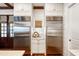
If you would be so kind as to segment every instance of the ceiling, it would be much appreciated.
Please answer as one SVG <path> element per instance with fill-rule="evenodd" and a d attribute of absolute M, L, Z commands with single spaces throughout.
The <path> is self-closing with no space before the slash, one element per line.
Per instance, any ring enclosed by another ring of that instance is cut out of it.
<path fill-rule="evenodd" d="M 15 4 L 12 3 L 0 3 L 0 9 L 13 9 L 15 7 L 13 5 Z"/>

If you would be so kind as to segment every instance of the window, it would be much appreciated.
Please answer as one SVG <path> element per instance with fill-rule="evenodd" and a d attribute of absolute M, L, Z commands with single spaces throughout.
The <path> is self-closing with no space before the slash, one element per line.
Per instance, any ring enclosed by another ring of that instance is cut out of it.
<path fill-rule="evenodd" d="M 8 18 L 8 22 L 7 20 L 7 16 L 0 16 L 0 36 L 3 37 L 13 37 L 14 36 L 13 29 L 13 16 L 9 16 Z"/>
<path fill-rule="evenodd" d="M 13 37 L 14 36 L 13 27 L 13 23 L 10 23 L 10 37 Z"/>
<path fill-rule="evenodd" d="M 7 23 L 1 23 L 1 37 L 7 37 Z"/>
<path fill-rule="evenodd" d="M 1 36 L 1 21 L 0 23 L 0 38 Z"/>

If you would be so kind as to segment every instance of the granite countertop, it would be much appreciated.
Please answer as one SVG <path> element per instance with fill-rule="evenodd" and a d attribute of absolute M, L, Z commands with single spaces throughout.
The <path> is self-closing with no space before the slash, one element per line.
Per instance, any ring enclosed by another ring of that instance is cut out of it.
<path fill-rule="evenodd" d="M 75 56 L 79 56 L 79 49 L 69 49 L 70 52 Z"/>
<path fill-rule="evenodd" d="M 0 50 L 0 56 L 23 56 L 23 55 L 25 51 L 23 50 Z"/>

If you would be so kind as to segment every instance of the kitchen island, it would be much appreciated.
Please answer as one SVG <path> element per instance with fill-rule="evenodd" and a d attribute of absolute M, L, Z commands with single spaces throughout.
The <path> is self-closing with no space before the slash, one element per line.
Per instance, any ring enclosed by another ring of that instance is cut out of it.
<path fill-rule="evenodd" d="M 23 55 L 25 51 L 26 50 L 0 50 L 0 56 L 23 56 Z"/>

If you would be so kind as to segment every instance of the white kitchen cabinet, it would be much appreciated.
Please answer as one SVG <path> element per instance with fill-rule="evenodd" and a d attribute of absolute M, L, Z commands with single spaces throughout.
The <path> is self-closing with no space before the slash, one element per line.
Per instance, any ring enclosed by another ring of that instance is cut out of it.
<path fill-rule="evenodd" d="M 39 53 L 45 53 L 46 52 L 45 48 L 46 50 L 45 46 L 45 43 L 41 43 L 40 41 L 39 48 Z"/>
<path fill-rule="evenodd" d="M 30 3 L 15 3 L 14 6 L 14 16 L 31 16 L 32 14 L 32 4 Z"/>
<path fill-rule="evenodd" d="M 46 53 L 46 49 L 45 51 L 46 47 L 45 49 L 45 44 L 44 40 L 35 40 L 33 41 L 32 39 L 32 46 L 31 44 L 32 52 L 33 53 Z"/>
<path fill-rule="evenodd" d="M 32 53 L 38 53 L 38 49 L 39 51 L 37 43 L 32 43 L 31 48 L 32 48 L 31 52 L 32 50 Z"/>
<path fill-rule="evenodd" d="M 45 15 L 45 9 L 33 9 L 32 20 L 31 19 L 32 24 L 31 33 L 31 39 L 32 37 L 31 42 L 31 53 L 34 54 L 46 54 L 46 47 L 45 49 L 46 45 L 46 37 L 45 39 L 46 35 L 45 32 L 46 34 L 45 30 L 46 32 L 45 26 L 46 28 L 45 20 L 46 22 Z M 36 26 L 35 28 L 35 23 L 36 21 L 40 21 L 42 26 L 42 27 L 37 28 Z M 40 35 L 39 36 L 35 38 L 34 36 L 33 36 L 35 31 L 36 32 Z M 40 6 L 37 4 L 33 4 L 33 6 Z M 41 4 L 40 3 L 40 5 L 41 5 Z M 43 7 L 44 7 L 44 6 L 43 5 Z"/>
<path fill-rule="evenodd" d="M 59 3 L 60 4 L 56 3 L 52 3 L 54 4 L 50 3 L 51 4 L 47 3 L 45 5 L 45 12 L 46 16 L 63 16 L 63 4 Z"/>

